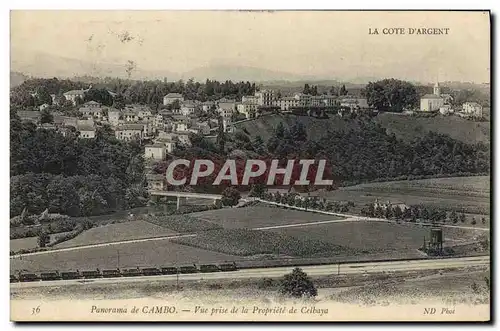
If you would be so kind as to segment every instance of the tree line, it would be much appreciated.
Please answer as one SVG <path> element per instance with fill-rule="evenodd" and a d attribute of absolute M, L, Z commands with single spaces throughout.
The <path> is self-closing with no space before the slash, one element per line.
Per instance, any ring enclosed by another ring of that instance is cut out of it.
<path fill-rule="evenodd" d="M 11 216 L 19 215 L 26 207 L 30 213 L 40 213 L 48 208 L 50 213 L 58 213 L 73 216 L 89 216 L 117 210 L 142 206 L 146 203 L 143 150 L 137 142 L 127 143 L 119 141 L 102 129 L 98 129 L 96 139 L 80 139 L 75 135 L 70 134 L 65 137 L 56 131 L 39 129 L 32 123 L 23 123 L 14 113 L 11 118 L 10 133 L 11 148 L 10 161 L 11 184 L 10 189 L 11 198 L 10 211 Z"/>

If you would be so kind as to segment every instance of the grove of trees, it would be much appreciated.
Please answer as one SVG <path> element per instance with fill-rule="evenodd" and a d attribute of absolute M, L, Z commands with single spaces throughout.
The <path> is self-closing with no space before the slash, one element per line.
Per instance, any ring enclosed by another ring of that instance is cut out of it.
<path fill-rule="evenodd" d="M 386 79 L 374 82 L 369 82 L 363 92 L 367 99 L 369 105 L 380 111 L 402 112 L 404 110 L 417 106 L 419 100 L 419 96 L 414 85 L 408 82 L 395 79 Z"/>

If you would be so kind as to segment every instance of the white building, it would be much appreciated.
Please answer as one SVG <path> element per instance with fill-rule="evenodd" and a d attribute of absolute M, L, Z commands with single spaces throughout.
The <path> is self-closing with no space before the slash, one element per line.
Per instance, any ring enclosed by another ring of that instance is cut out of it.
<path fill-rule="evenodd" d="M 122 124 L 116 129 L 115 134 L 116 138 L 120 140 L 128 141 L 137 139 L 141 139 L 143 138 L 144 126 L 143 124 Z"/>
<path fill-rule="evenodd" d="M 257 101 L 258 105 L 267 107 L 270 106 L 275 106 L 277 103 L 277 94 L 275 91 L 271 90 L 261 90 L 263 91 L 258 91 L 254 93 L 254 95 L 257 99 Z"/>
<path fill-rule="evenodd" d="M 340 100 L 340 106 L 350 108 L 350 109 L 355 111 L 361 109 L 368 109 L 369 107 L 367 99 L 366 98 L 352 97 L 354 96 L 350 97 L 345 97 Z"/>
<path fill-rule="evenodd" d="M 150 145 L 146 145 L 145 148 L 145 159 L 164 160 L 166 156 L 166 148 L 164 145 L 160 144 L 156 144 Z"/>
<path fill-rule="evenodd" d="M 184 116 L 188 116 L 194 114 L 196 110 L 196 106 L 194 102 L 190 101 L 185 101 L 187 102 L 183 102 L 180 109 L 180 114 L 182 114 Z"/>
<path fill-rule="evenodd" d="M 67 100 L 71 101 L 75 106 L 77 98 L 81 98 L 82 102 L 83 101 L 84 95 L 87 90 L 81 89 L 79 90 L 74 90 L 68 91 L 63 94 L 66 99 Z"/>
<path fill-rule="evenodd" d="M 298 107 L 299 103 L 299 99 L 298 101 L 297 98 L 293 97 L 284 97 L 280 99 L 280 108 L 282 111 L 286 111 L 292 108 Z"/>
<path fill-rule="evenodd" d="M 120 120 L 121 112 L 118 110 L 109 110 L 108 112 L 108 116 L 109 122 L 112 126 L 116 126 L 120 124 Z"/>
<path fill-rule="evenodd" d="M 427 94 L 421 97 L 420 102 L 420 109 L 421 111 L 430 112 L 439 111 L 440 108 L 445 104 L 446 98 L 441 95 L 439 84 L 436 82 L 433 89 L 433 94 Z"/>
<path fill-rule="evenodd" d="M 467 102 L 462 105 L 462 112 L 469 115 L 476 117 L 482 117 L 483 113 L 483 109 L 481 105 L 475 102 Z"/>
<path fill-rule="evenodd" d="M 235 103 L 229 102 L 222 102 L 224 103 L 219 103 L 218 108 L 217 110 L 220 115 L 224 117 L 231 117 L 234 112 L 236 108 L 236 107 Z"/>
<path fill-rule="evenodd" d="M 255 103 L 249 101 L 245 101 L 237 105 L 237 111 L 245 115 L 246 119 L 254 118 L 257 117 L 257 113 L 258 105 Z"/>
<path fill-rule="evenodd" d="M 80 125 L 82 126 L 78 126 L 78 131 L 80 132 L 79 137 L 80 138 L 87 139 L 91 139 L 95 138 L 96 134 L 96 131 L 94 126 L 86 125 Z"/>
<path fill-rule="evenodd" d="M 184 98 L 182 94 L 178 93 L 170 93 L 166 95 L 165 95 L 163 99 L 163 105 L 168 105 L 172 103 L 177 100 L 181 103 L 184 101 Z"/>

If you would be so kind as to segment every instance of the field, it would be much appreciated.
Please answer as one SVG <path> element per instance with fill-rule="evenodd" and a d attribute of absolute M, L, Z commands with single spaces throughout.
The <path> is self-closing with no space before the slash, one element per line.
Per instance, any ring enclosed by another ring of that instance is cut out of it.
<path fill-rule="evenodd" d="M 388 113 L 381 113 L 376 118 L 377 122 L 387 129 L 389 134 L 393 133 L 399 138 L 406 140 L 411 140 L 431 131 L 449 135 L 453 138 L 468 143 L 474 143 L 481 142 L 490 143 L 490 122 L 476 122 L 468 120 L 455 116 L 450 116 L 446 117 L 438 116 L 430 118 L 416 117 L 412 117 Z"/>
<path fill-rule="evenodd" d="M 429 241 L 430 229 L 427 227 L 411 224 L 393 224 L 382 222 L 368 222 L 358 221 L 356 222 L 348 222 L 329 224 L 322 224 L 313 226 L 268 230 L 270 231 L 296 238 L 302 238 L 306 237 L 310 240 L 316 240 L 327 243 L 343 246 L 366 254 L 370 254 L 390 252 L 396 252 L 403 257 L 408 254 L 413 255 L 419 247 L 423 245 L 424 237 Z M 446 228 L 443 231 L 445 244 L 455 244 L 473 239 L 474 235 L 479 235 L 474 232 L 460 229 Z"/>
<path fill-rule="evenodd" d="M 477 122 L 471 121 L 454 116 L 450 116 L 446 117 L 438 116 L 431 118 L 413 117 L 388 113 L 381 113 L 375 119 L 376 122 L 381 124 L 387 130 L 389 134 L 393 133 L 399 138 L 406 140 L 411 140 L 421 136 L 429 131 L 450 135 L 453 138 L 468 143 L 473 143 L 482 142 L 489 143 L 490 139 L 490 122 Z M 236 128 L 244 132 L 248 131 L 253 136 L 259 134 L 266 142 L 273 133 L 275 127 L 282 121 L 285 127 L 289 127 L 297 121 L 305 125 L 307 132 L 309 138 L 315 140 L 319 139 L 326 134 L 328 130 L 333 131 L 356 126 L 355 122 L 351 121 L 347 121 L 337 116 L 331 116 L 327 119 L 320 119 L 304 116 L 298 116 L 287 114 L 272 114 L 250 121 L 235 124 Z"/>
<path fill-rule="evenodd" d="M 116 268 L 116 267 L 125 268 L 152 266 L 166 266 L 175 264 L 184 265 L 188 265 L 192 263 L 205 263 L 231 261 L 239 258 L 227 254 L 219 253 L 173 243 L 168 239 L 164 239 L 155 241 L 121 244 L 105 247 L 86 248 L 81 250 L 63 251 L 31 256 L 25 256 L 20 258 L 10 259 L 11 273 L 23 269 L 34 271 L 53 270 L 60 270 L 60 271 L 77 269 L 82 270 Z"/>
<path fill-rule="evenodd" d="M 342 218 L 329 215 L 316 214 L 308 212 L 287 209 L 283 209 L 264 205 L 257 205 L 252 207 L 230 208 L 190 214 L 191 216 L 218 224 L 227 229 L 238 228 L 251 228 L 302 223 L 308 223 L 318 221 L 333 220 Z"/>
<path fill-rule="evenodd" d="M 29 249 L 38 247 L 38 237 L 26 237 L 28 238 L 23 238 L 10 240 L 10 251 L 18 251 L 22 249 Z"/>
<path fill-rule="evenodd" d="M 341 188 L 335 191 L 318 191 L 310 194 L 323 197 L 329 200 L 349 200 L 356 203 L 358 212 L 365 204 L 374 202 L 377 198 L 382 202 L 389 201 L 393 203 L 401 202 L 410 205 L 415 205 L 420 204 L 439 207 L 450 211 L 454 210 L 458 212 L 465 211 L 469 217 L 475 216 L 479 224 L 480 217 L 484 217 L 489 221 L 490 205 L 490 176 L 473 176 L 471 177 L 458 177 L 427 179 L 420 180 L 385 182 L 365 184 Z M 466 222 L 470 225 L 470 219 Z"/>
<path fill-rule="evenodd" d="M 293 237 L 276 232 L 266 231 L 258 231 L 243 229 L 225 229 L 201 233 L 196 237 L 173 239 L 173 242 L 219 252 L 235 255 L 247 256 L 263 254 L 271 254 L 298 257 L 313 257 L 334 256 L 340 254 L 355 253 L 355 251 L 341 246 L 337 244 L 309 238 L 309 236 Z"/>
<path fill-rule="evenodd" d="M 143 221 L 131 221 L 122 223 L 110 224 L 93 228 L 84 232 L 71 240 L 65 241 L 53 247 L 60 248 L 80 246 L 128 240 L 146 238 L 166 236 L 176 234 L 176 232 L 172 230 L 156 225 Z"/>

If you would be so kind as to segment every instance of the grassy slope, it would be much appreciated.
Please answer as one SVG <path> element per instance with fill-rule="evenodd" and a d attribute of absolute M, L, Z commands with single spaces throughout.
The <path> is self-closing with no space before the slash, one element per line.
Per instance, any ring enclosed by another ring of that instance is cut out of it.
<path fill-rule="evenodd" d="M 424 134 L 428 131 L 432 131 L 449 135 L 453 138 L 469 143 L 484 142 L 490 142 L 490 127 L 489 122 L 475 122 L 467 120 L 454 116 L 443 117 L 439 116 L 432 118 L 421 118 L 405 116 L 387 113 L 383 113 L 377 116 L 375 120 L 384 127 L 388 129 L 388 133 L 395 133 L 397 137 L 407 140 L 413 139 Z M 342 119 L 337 116 L 332 116 L 328 119 L 317 119 L 305 116 L 298 116 L 287 114 L 274 114 L 259 118 L 255 120 L 236 124 L 237 129 L 242 130 L 246 129 L 252 136 L 260 135 L 265 141 L 271 136 L 275 127 L 281 122 L 287 127 L 293 125 L 297 120 L 305 125 L 309 137 L 315 140 L 326 134 L 327 130 L 337 130 L 354 125 L 352 121 Z"/>
<path fill-rule="evenodd" d="M 93 228 L 84 232 L 78 236 L 70 240 L 61 243 L 55 246 L 57 248 L 71 247 L 95 244 L 128 240 L 145 238 L 158 237 L 176 234 L 176 232 L 166 228 L 143 221 L 132 221 L 120 223 L 111 224 Z"/>

